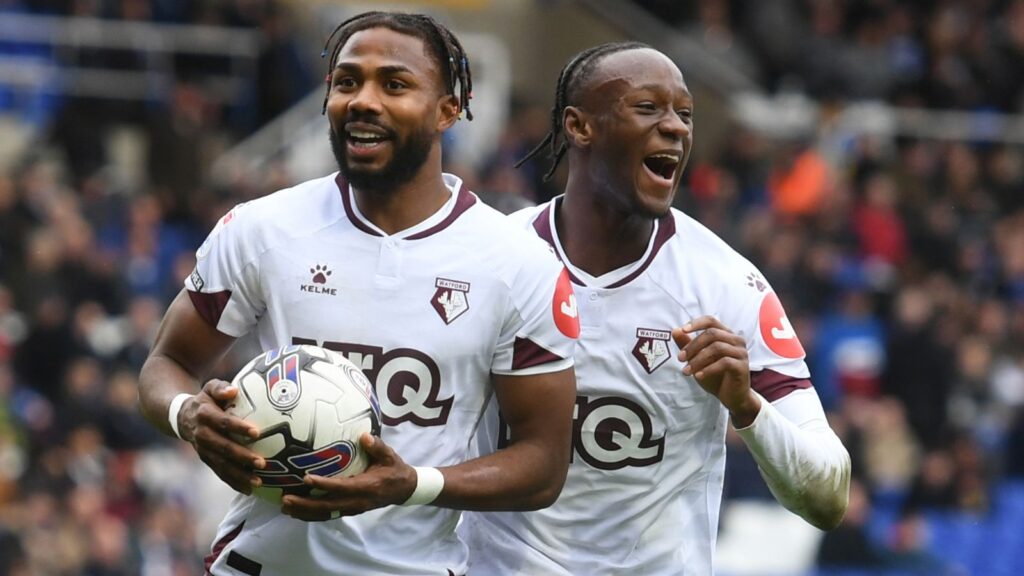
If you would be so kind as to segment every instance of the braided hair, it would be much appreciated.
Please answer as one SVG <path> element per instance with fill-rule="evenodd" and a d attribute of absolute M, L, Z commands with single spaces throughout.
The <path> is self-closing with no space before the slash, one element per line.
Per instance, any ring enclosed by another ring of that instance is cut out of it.
<path fill-rule="evenodd" d="M 572 105 L 579 100 L 579 91 L 594 70 L 598 61 L 609 54 L 636 49 L 652 48 L 643 42 L 630 41 L 601 44 L 578 53 L 562 68 L 556 85 L 555 102 L 551 112 L 551 128 L 542 141 L 524 157 L 515 164 L 516 169 L 539 153 L 549 145 L 549 154 L 554 160 L 548 172 L 544 175 L 543 180 L 549 181 L 568 149 L 569 145 L 563 132 L 563 116 L 566 107 Z"/>
<path fill-rule="evenodd" d="M 340 23 L 327 39 L 320 57 L 326 57 L 331 40 L 337 36 L 337 40 L 331 49 L 326 79 L 327 86 L 321 113 L 325 113 L 330 92 L 330 77 L 341 49 L 352 35 L 363 30 L 380 27 L 386 28 L 421 39 L 441 68 L 447 94 L 457 97 L 460 115 L 464 111 L 468 120 L 474 119 L 469 104 L 472 94 L 472 78 L 468 58 L 460 42 L 450 30 L 428 15 L 375 11 L 371 11 L 357 15 Z M 456 95 L 456 83 L 459 87 L 459 91 Z"/>

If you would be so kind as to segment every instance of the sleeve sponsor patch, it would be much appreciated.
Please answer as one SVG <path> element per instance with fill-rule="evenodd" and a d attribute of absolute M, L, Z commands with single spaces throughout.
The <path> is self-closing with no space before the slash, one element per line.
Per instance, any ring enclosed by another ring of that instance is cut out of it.
<path fill-rule="evenodd" d="M 773 292 L 769 292 L 764 297 L 760 306 L 759 315 L 760 332 L 763 340 L 770 350 L 782 357 L 795 359 L 805 357 L 805 352 L 789 320 L 777 295 Z"/>
<path fill-rule="evenodd" d="M 553 314 L 556 326 L 566 336 L 573 339 L 578 338 L 580 331 L 576 298 L 573 292 L 571 280 L 567 269 L 563 268 L 556 285 L 553 301 Z"/>
<path fill-rule="evenodd" d="M 192 282 L 197 291 L 202 291 L 205 285 L 205 282 L 199 272 L 198 268 L 194 268 L 190 276 Z"/>

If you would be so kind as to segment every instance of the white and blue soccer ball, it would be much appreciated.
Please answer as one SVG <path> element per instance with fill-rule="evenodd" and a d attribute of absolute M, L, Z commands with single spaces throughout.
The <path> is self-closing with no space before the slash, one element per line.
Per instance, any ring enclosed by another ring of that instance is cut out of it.
<path fill-rule="evenodd" d="M 239 393 L 226 412 L 256 424 L 262 435 L 249 443 L 249 448 L 266 458 L 267 466 L 254 472 L 262 479 L 262 486 L 254 490 L 252 494 L 279 505 L 284 494 L 310 494 L 309 488 L 302 483 L 305 474 L 346 477 L 363 472 L 370 463 L 358 440 L 363 433 L 380 434 L 380 410 L 374 388 L 359 368 L 339 353 L 312 345 L 292 345 L 261 353 L 238 372 L 232 383 L 239 387 Z"/>

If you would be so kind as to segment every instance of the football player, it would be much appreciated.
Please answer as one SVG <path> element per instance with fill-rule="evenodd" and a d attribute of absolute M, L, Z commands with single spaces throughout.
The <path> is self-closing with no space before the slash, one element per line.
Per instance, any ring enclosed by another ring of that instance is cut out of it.
<path fill-rule="evenodd" d="M 730 421 L 754 456 L 771 491 L 782 504 L 822 530 L 837 526 L 847 506 L 850 461 L 846 450 L 830 428 L 810 380 L 803 349 L 774 291 L 754 266 L 698 222 L 670 207 L 692 147 L 694 101 L 677 66 L 665 55 L 639 42 L 600 45 L 576 55 L 563 69 L 557 84 L 551 133 L 527 158 L 548 147 L 555 160 L 549 176 L 565 155 L 570 167 L 565 193 L 551 202 L 510 215 L 550 244 L 571 273 L 578 302 L 581 331 L 576 353 L 577 396 L 574 417 L 573 460 L 563 493 L 553 506 L 536 512 L 469 513 L 463 528 L 471 547 L 471 575 L 712 574 L 725 461 L 725 433 Z M 507 441 L 504 426 L 493 409 L 481 427 L 482 452 L 503 448 Z"/>
<path fill-rule="evenodd" d="M 568 467 L 572 407 L 575 394 L 572 355 L 578 324 L 568 273 L 543 242 L 482 203 L 453 175 L 441 173 L 441 135 L 469 110 L 470 65 L 456 36 L 427 16 L 373 12 L 347 20 L 335 31 L 324 105 L 339 171 L 236 207 L 223 218 L 197 252 L 197 266 L 168 310 L 140 379 L 141 409 L 158 428 L 191 443 L 203 461 L 238 492 L 221 524 L 205 568 L 211 574 L 465 574 L 468 549 L 455 532 L 461 510 L 535 509 L 551 504 L 559 493 Z M 342 352 L 365 372 L 378 391 L 384 427 L 381 436 L 360 438 L 372 461 L 366 472 L 343 480 L 308 474 L 304 481 L 322 497 L 286 496 L 280 509 L 250 495 L 266 462 L 232 436 L 256 438 L 261 431 L 223 411 L 238 389 L 206 376 L 236 338 L 255 330 L 264 349 L 311 343 Z M 513 432 L 508 450 L 470 461 L 469 446 L 490 397 L 496 396 Z"/>

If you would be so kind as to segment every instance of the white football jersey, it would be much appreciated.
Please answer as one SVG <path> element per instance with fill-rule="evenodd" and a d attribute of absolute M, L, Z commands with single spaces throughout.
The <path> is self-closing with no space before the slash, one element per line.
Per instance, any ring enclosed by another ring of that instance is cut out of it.
<path fill-rule="evenodd" d="M 719 401 L 684 374 L 670 330 L 702 315 L 713 315 L 746 339 L 754 389 L 772 402 L 797 389 L 810 387 L 803 351 L 775 294 L 755 267 L 695 220 L 676 210 L 658 220 L 646 252 L 639 261 L 596 278 L 572 266 L 562 250 L 553 220 L 556 201 L 509 216 L 530 228 L 552 245 L 572 275 L 581 328 L 576 350 L 577 391 L 571 468 L 561 496 L 552 507 L 534 512 L 468 513 L 462 527 L 471 549 L 470 575 L 711 574 L 723 483 L 727 413 Z M 478 438 L 482 454 L 503 447 L 505 430 L 496 409 L 489 409 Z"/>
<path fill-rule="evenodd" d="M 338 175 L 313 180 L 236 207 L 223 218 L 197 252 L 197 268 L 184 284 L 199 314 L 223 333 L 237 337 L 256 329 L 263 350 L 298 343 L 311 343 L 342 352 L 362 369 L 376 388 L 382 413 L 383 439 L 411 465 L 446 466 L 467 461 L 472 439 L 492 393 L 490 374 L 526 375 L 570 368 L 578 323 L 571 305 L 572 288 L 567 272 L 545 243 L 478 200 L 454 176 L 444 175 L 452 197 L 436 214 L 414 227 L 389 236 L 360 214 L 350 189 Z M 282 514 L 277 506 L 238 493 L 221 525 L 206 566 L 215 575 L 376 574 L 464 574 L 468 550 L 454 532 L 460 512 L 432 506 L 393 506 L 327 522 L 303 522 Z"/>

